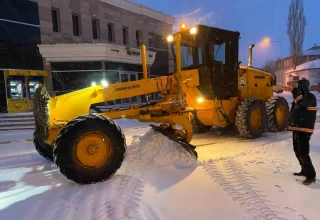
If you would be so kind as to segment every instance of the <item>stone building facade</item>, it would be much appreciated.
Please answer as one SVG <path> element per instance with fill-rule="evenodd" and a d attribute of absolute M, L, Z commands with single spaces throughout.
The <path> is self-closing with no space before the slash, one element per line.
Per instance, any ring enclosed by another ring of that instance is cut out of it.
<path fill-rule="evenodd" d="M 104 43 L 127 46 L 128 47 L 139 48 L 142 43 L 146 45 L 148 50 L 157 52 L 157 56 L 154 64 L 151 70 L 152 74 L 161 75 L 161 73 L 172 72 L 173 67 L 167 45 L 165 41 L 167 35 L 172 32 L 172 26 L 174 21 L 173 17 L 145 6 L 136 4 L 131 1 L 125 0 L 36 0 L 32 0 L 38 2 L 39 17 L 40 21 L 41 41 L 42 44 L 55 43 Z M 163 63 L 164 60 L 168 60 L 168 63 Z"/>
<path fill-rule="evenodd" d="M 34 0 L 38 5 L 41 39 L 40 52 L 45 60 L 44 67 L 48 68 L 49 74 L 47 84 L 56 94 L 60 94 L 85 87 L 89 85 L 90 81 L 98 81 L 102 78 L 115 82 L 125 82 L 135 80 L 141 78 L 142 67 L 141 62 L 137 62 L 137 58 L 128 55 L 137 54 L 142 43 L 147 46 L 147 54 L 151 57 L 148 68 L 149 76 L 161 76 L 170 74 L 173 70 L 173 63 L 169 47 L 166 41 L 166 36 L 172 33 L 173 17 L 145 6 L 126 0 Z M 63 55 L 59 61 L 59 48 L 63 49 Z M 88 60 L 85 60 L 79 51 L 79 47 L 82 53 L 87 55 Z M 77 87 L 71 88 L 71 85 L 80 85 Z M 116 50 L 118 55 L 112 55 Z M 123 54 L 122 58 L 119 54 Z M 133 102 L 138 99 L 133 99 Z"/>

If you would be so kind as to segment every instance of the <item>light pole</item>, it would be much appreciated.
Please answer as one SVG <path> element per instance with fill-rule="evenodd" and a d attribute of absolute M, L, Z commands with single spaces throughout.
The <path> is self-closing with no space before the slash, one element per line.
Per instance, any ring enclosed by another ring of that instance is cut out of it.
<path fill-rule="evenodd" d="M 271 42 L 280 43 L 281 50 L 280 59 L 280 64 L 281 74 L 283 69 L 282 51 L 282 43 L 281 41 L 273 40 L 269 39 L 271 38 L 264 38 L 264 42 L 268 43 Z M 281 75 L 281 81 L 283 85 L 283 74 L 282 74 Z"/>

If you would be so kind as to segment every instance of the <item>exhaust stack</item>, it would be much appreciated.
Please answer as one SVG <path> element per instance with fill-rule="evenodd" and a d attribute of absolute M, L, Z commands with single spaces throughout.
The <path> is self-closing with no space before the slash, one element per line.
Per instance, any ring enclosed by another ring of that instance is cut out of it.
<path fill-rule="evenodd" d="M 249 48 L 249 52 L 248 57 L 249 55 L 248 60 L 248 67 L 252 67 L 252 50 L 255 45 L 253 44 L 251 44 Z"/>

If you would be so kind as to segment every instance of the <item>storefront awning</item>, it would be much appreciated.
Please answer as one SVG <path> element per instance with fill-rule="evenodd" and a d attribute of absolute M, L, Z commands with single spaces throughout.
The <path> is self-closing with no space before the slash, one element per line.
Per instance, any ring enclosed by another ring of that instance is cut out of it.
<path fill-rule="evenodd" d="M 42 57 L 46 59 L 46 62 L 60 62 L 83 61 L 109 61 L 126 63 L 135 64 L 141 64 L 141 53 L 140 49 L 132 48 L 111 44 L 102 43 L 92 44 L 81 44 L 58 44 L 38 45 Z M 147 51 L 147 64 L 152 65 L 155 59 L 156 54 L 155 52 Z"/>

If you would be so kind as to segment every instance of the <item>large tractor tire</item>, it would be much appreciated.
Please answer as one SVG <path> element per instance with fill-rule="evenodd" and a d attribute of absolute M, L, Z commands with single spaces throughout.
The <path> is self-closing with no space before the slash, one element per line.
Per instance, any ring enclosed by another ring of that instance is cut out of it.
<path fill-rule="evenodd" d="M 192 121 L 193 133 L 195 134 L 199 134 L 208 132 L 212 127 L 213 126 L 204 125 L 199 119 L 198 121 L 197 114 L 196 112 L 193 112 L 194 117 Z"/>
<path fill-rule="evenodd" d="M 44 158 L 50 161 L 53 161 L 53 150 L 51 146 L 47 144 L 43 141 L 41 141 L 37 138 L 36 131 L 35 131 L 33 135 L 33 141 L 36 151 Z"/>
<path fill-rule="evenodd" d="M 289 114 L 289 106 L 287 101 L 284 97 L 274 96 L 269 99 L 266 103 L 267 121 L 267 126 L 269 131 L 274 132 L 280 132 L 286 130 L 287 126 L 288 126 Z"/>
<path fill-rule="evenodd" d="M 252 139 L 261 137 L 264 132 L 265 132 L 266 118 L 266 113 L 265 106 L 263 102 L 263 101 L 256 99 L 248 99 L 243 101 L 242 101 L 237 108 L 235 122 L 237 129 L 241 136 L 245 138 Z"/>
<path fill-rule="evenodd" d="M 125 157 L 126 149 L 126 142 L 124 134 L 118 125 L 108 118 L 100 115 L 90 114 L 75 118 L 62 128 L 57 137 L 54 143 L 54 148 L 53 152 L 54 156 L 54 160 L 61 173 L 69 179 L 77 183 L 84 184 L 90 184 L 104 181 L 114 175 L 121 166 Z"/>

